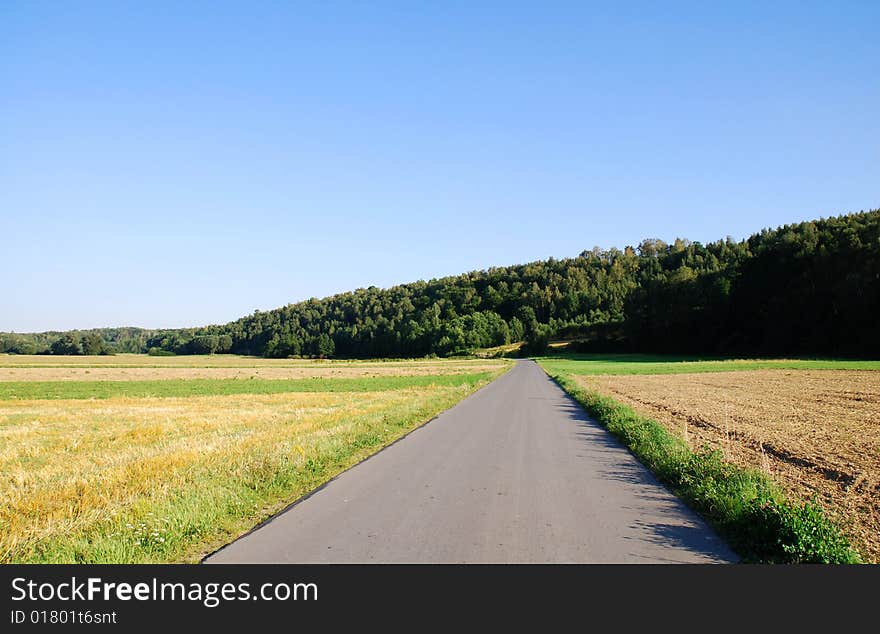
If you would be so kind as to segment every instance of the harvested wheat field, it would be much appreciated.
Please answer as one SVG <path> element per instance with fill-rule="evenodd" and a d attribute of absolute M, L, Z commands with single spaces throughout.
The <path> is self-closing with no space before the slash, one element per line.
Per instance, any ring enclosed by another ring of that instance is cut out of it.
<path fill-rule="evenodd" d="M 73 369 L 90 370 L 98 368 L 109 369 L 201 369 L 214 368 L 247 370 L 252 369 L 298 369 L 309 373 L 345 369 L 362 372 L 380 372 L 400 374 L 407 372 L 411 374 L 436 374 L 481 371 L 474 368 L 496 368 L 501 361 L 490 359 L 448 359 L 350 360 L 293 358 L 279 359 L 226 354 L 204 355 L 157 356 L 126 353 L 106 356 L 58 355 L 22 355 L 0 354 L 0 377 L 4 376 L 6 371 L 28 369 Z M 15 378 L 8 378 L 4 380 L 20 380 Z"/>
<path fill-rule="evenodd" d="M 97 356 L 85 355 L 22 355 L 4 354 L 0 355 L 0 367 L 180 367 L 239 367 L 313 365 L 317 363 L 328 364 L 350 364 L 344 361 L 297 359 L 270 359 L 227 354 L 154 356 L 143 354 L 121 353 L 112 355 Z"/>
<path fill-rule="evenodd" d="M 401 364 L 389 372 L 383 363 L 357 364 L 361 374 L 324 376 L 324 363 L 312 362 L 311 371 L 297 377 L 320 383 L 322 391 L 314 391 L 296 381 L 232 381 L 236 389 L 230 392 L 228 381 L 192 381 L 187 367 L 145 368 L 161 387 L 152 395 L 130 395 L 124 388 L 135 382 L 106 383 L 81 374 L 84 368 L 36 368 L 37 373 L 51 371 L 58 384 L 41 382 L 47 376 L 35 373 L 28 398 L 0 398 L 0 562 L 130 563 L 192 561 L 234 538 L 305 493 L 465 397 L 509 367 L 505 362 L 480 362 L 491 371 L 474 373 L 467 364 Z M 433 370 L 405 375 L 410 366 Z M 266 371 L 284 370 L 270 365 Z"/>
<path fill-rule="evenodd" d="M 706 445 L 721 450 L 730 461 L 768 471 L 790 496 L 803 500 L 817 498 L 821 505 L 839 522 L 868 561 L 880 562 L 880 371 L 815 370 L 760 370 L 756 371 L 665 375 L 577 376 L 580 384 L 608 395 L 634 408 L 640 414 L 654 419 L 687 440 L 694 449 Z"/>
<path fill-rule="evenodd" d="M 0 382 L 41 381 L 135 381 L 158 380 L 221 379 L 259 379 L 274 380 L 316 378 L 352 378 L 414 376 L 441 376 L 491 371 L 497 368 L 498 364 L 490 365 L 486 363 L 460 363 L 453 365 L 431 364 L 385 365 L 381 363 L 350 365 L 324 364 L 314 361 L 312 365 L 287 367 L 275 365 L 255 365 L 251 367 L 54 367 L 0 367 Z"/>

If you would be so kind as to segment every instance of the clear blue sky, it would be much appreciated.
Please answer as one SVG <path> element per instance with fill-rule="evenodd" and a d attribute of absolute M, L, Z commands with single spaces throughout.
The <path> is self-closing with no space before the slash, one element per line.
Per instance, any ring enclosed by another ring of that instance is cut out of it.
<path fill-rule="evenodd" d="M 222 323 L 253 311 L 370 285 L 381 286 L 545 258 L 573 256 L 586 248 L 635 245 L 643 238 L 738 239 L 764 227 L 880 206 L 880 1 L 691 3 L 341 2 L 24 2 L 0 4 L 0 271 L 0 330 L 31 331 L 122 325 L 166 327 Z"/>

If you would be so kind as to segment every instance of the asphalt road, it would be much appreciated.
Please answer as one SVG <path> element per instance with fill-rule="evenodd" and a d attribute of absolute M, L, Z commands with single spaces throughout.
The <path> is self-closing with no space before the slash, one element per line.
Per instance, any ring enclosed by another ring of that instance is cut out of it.
<path fill-rule="evenodd" d="M 521 361 L 508 373 L 401 440 L 335 478 L 319 490 L 205 560 L 209 563 L 258 562 L 300 563 L 327 562 L 681 562 L 694 563 L 735 561 L 735 556 L 700 518 L 669 492 L 608 433 L 590 419 L 533 361 Z"/>

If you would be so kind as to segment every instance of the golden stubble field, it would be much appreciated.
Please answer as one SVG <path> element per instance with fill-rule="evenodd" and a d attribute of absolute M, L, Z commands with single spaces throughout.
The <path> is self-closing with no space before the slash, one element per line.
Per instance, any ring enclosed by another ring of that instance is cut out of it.
<path fill-rule="evenodd" d="M 426 363 L 417 365 L 399 366 L 384 366 L 380 364 L 353 366 L 322 365 L 285 367 L 281 366 L 233 367 L 37 367 L 0 367 L 0 382 L 39 381 L 139 381 L 205 379 L 259 379 L 274 380 L 316 378 L 356 378 L 410 376 L 444 376 L 455 374 L 494 371 L 498 366 L 485 363 L 460 363 L 448 366 Z"/>
<path fill-rule="evenodd" d="M 117 367 L 204 368 L 270 368 L 274 367 L 291 368 L 295 367 L 311 369 L 346 368 L 360 368 L 366 370 L 375 370 L 379 368 L 432 368 L 436 370 L 453 371 L 460 367 L 479 365 L 497 367 L 499 361 L 490 359 L 398 359 L 386 360 L 364 359 L 318 359 L 296 358 L 273 359 L 226 354 L 203 355 L 152 356 L 141 354 L 122 353 L 108 356 L 23 355 L 0 354 L 0 368 L 19 367 Z"/>
<path fill-rule="evenodd" d="M 372 391 L 290 392 L 275 394 L 208 394 L 185 397 L 29 400 L 19 399 L 0 400 L 0 561 L 113 562 L 191 561 L 226 542 L 342 470 L 468 395 L 483 383 L 453 385 L 439 384 Z M 440 378 L 450 373 L 472 373 L 477 364 L 497 375 L 510 365 L 502 362 L 453 363 L 445 367 L 437 361 L 396 365 Z M 180 380 L 200 359 L 187 359 L 191 367 L 137 368 L 129 361 L 127 370 L 149 370 L 151 378 L 160 378 L 163 371 Z M 389 375 L 385 363 L 339 365 L 341 369 L 356 365 L 361 374 L 342 376 L 369 379 Z M 97 380 L 93 375 L 79 376 L 88 364 L 76 363 L 73 368 L 43 368 L 38 371 L 78 373 L 61 380 Z M 286 370 L 277 363 L 248 359 L 247 372 Z M 323 376 L 328 363 L 314 362 L 314 373 L 295 376 Z M 299 360 L 297 372 L 308 372 L 308 364 Z M 243 359 L 226 357 L 225 362 L 240 363 Z M 102 368 L 115 373 L 121 368 Z M 146 364 L 154 359 L 139 357 Z"/>
<path fill-rule="evenodd" d="M 721 450 L 729 461 L 768 471 L 787 493 L 801 500 L 815 497 L 843 526 L 869 561 L 880 562 L 880 371 L 817 370 L 760 370 L 754 371 L 665 375 L 578 376 L 580 384 L 608 395 L 634 408 L 640 414 L 655 419 L 697 449 L 705 445 Z"/>

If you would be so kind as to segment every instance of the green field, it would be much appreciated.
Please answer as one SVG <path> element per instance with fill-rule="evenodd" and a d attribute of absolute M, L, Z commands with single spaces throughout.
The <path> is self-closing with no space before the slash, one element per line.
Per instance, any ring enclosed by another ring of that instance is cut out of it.
<path fill-rule="evenodd" d="M 880 361 L 874 360 L 805 359 L 747 359 L 657 355 L 621 354 L 606 355 L 600 354 L 560 354 L 535 359 L 551 374 L 596 375 L 660 374 L 743 371 L 766 369 L 831 370 L 880 370 Z"/>
<path fill-rule="evenodd" d="M 104 399 L 116 397 L 177 397 L 246 394 L 275 394 L 291 392 L 368 392 L 432 386 L 443 387 L 471 386 L 486 381 L 492 374 L 488 372 L 481 373 L 357 378 L 315 378 L 284 380 L 244 379 L 203 379 L 136 381 L 70 381 L 0 382 L 0 400 L 21 399 L 29 400 L 82 399 Z"/>

